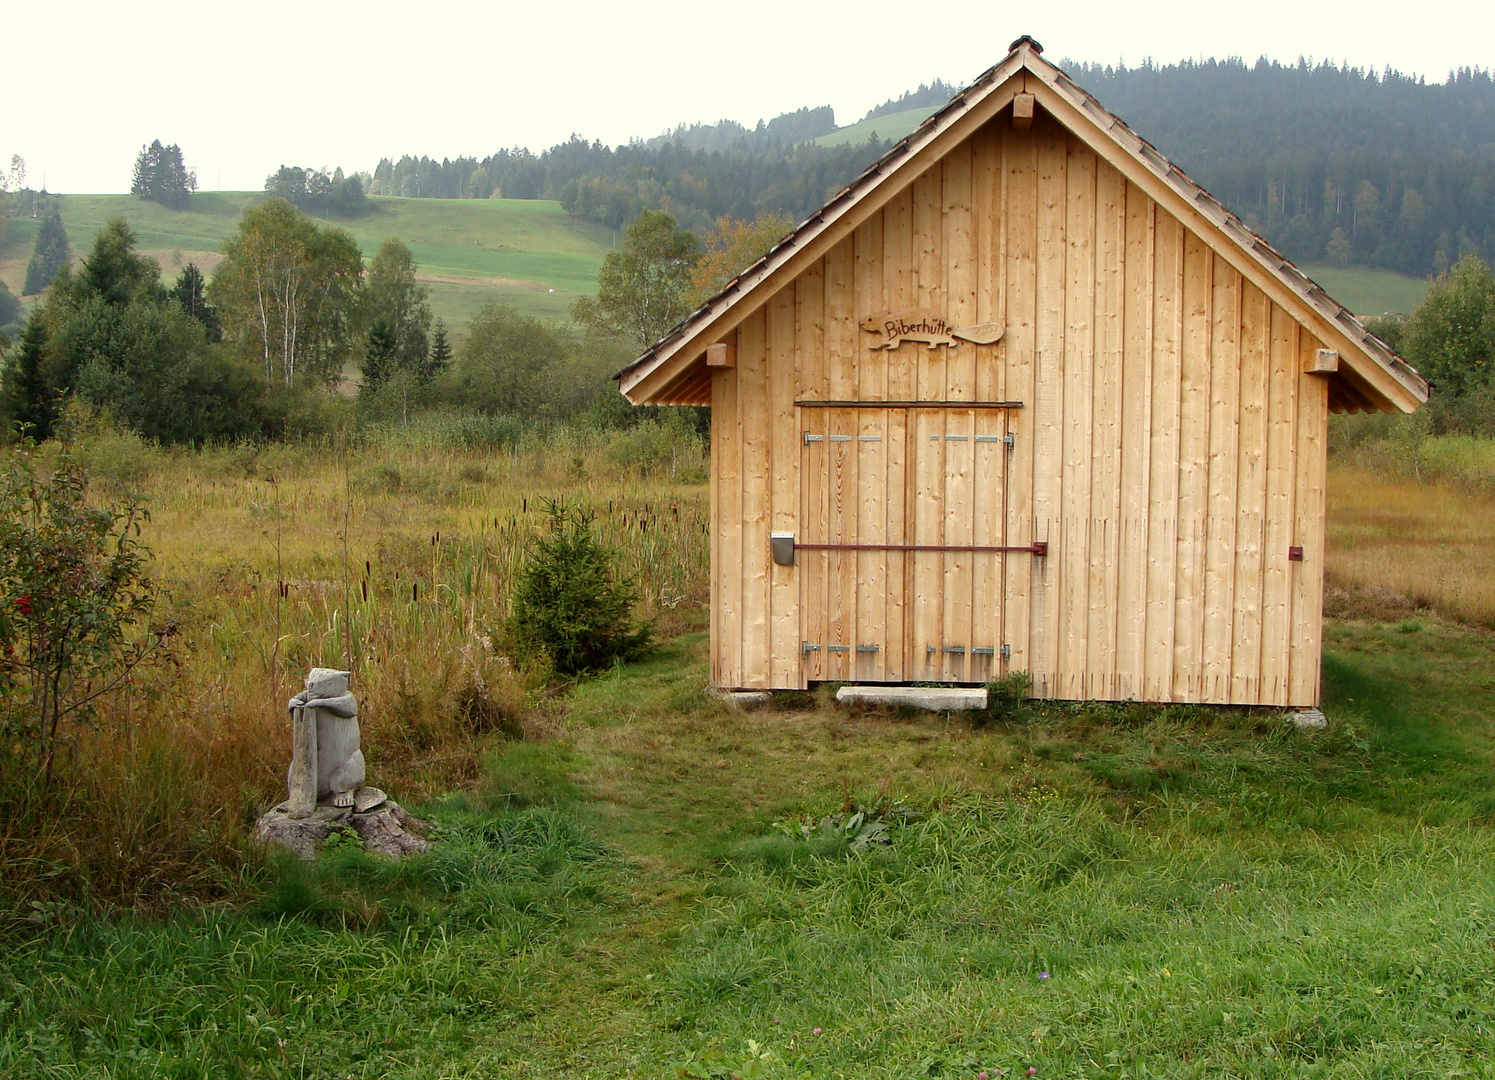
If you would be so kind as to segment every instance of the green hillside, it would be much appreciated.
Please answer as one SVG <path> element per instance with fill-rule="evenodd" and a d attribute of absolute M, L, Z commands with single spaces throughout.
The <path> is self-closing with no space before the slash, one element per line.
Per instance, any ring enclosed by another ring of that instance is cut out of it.
<path fill-rule="evenodd" d="M 922 121 L 935 112 L 937 107 L 929 106 L 888 114 L 847 126 L 814 140 L 815 144 L 823 146 L 838 146 L 865 143 L 874 132 L 881 141 L 895 141 L 912 132 Z"/>
<path fill-rule="evenodd" d="M 611 228 L 570 218 L 556 202 L 536 200 L 462 200 L 373 197 L 371 213 L 357 220 L 333 222 L 351 232 L 369 257 L 386 238 L 399 237 L 410 246 L 432 291 L 433 310 L 459 335 L 482 304 L 495 299 L 545 318 L 562 319 L 577 296 L 593 294 L 602 259 L 615 240 Z M 75 253 L 86 252 L 97 229 L 112 216 L 123 216 L 139 234 L 141 248 L 159 261 L 168 277 L 189 260 L 211 275 L 222 243 L 233 231 L 241 211 L 260 195 L 246 192 L 209 192 L 196 195 L 189 210 L 176 211 L 124 195 L 73 195 L 60 197 L 63 216 Z M 1335 298 L 1363 316 L 1412 311 L 1425 292 L 1425 281 L 1379 268 L 1310 265 L 1303 268 Z M 0 250 L 0 278 L 18 295 L 38 222 L 24 217 L 11 220 L 7 242 Z M 824 139 L 863 139 L 875 128 L 884 137 L 909 130 L 931 110 L 918 108 L 844 128 Z"/>
<path fill-rule="evenodd" d="M 1323 265 L 1307 265 L 1300 268 L 1331 296 L 1358 315 L 1375 316 L 1410 313 L 1421 301 L 1426 291 L 1426 280 L 1375 267 L 1355 266 L 1340 268 Z"/>
<path fill-rule="evenodd" d="M 578 296 L 593 293 L 602 259 L 613 243 L 612 229 L 571 219 L 556 202 L 535 200 L 425 200 L 377 197 L 369 199 L 373 211 L 360 219 L 332 222 L 350 232 L 369 257 L 386 238 L 399 237 L 411 248 L 432 290 L 433 311 L 460 333 L 481 304 L 497 298 L 530 314 L 560 319 Z M 138 233 L 141 249 L 159 261 L 168 277 L 189 260 L 210 274 L 216 265 L 220 244 L 231 234 L 244 207 L 261 195 L 247 192 L 208 192 L 195 195 L 189 210 L 175 211 L 125 195 L 72 195 L 60 197 L 63 219 L 76 254 L 86 251 L 99 227 L 112 216 L 123 216 Z M 25 218 L 11 221 L 7 243 L 0 250 L 0 276 L 18 295 L 38 223 Z"/>

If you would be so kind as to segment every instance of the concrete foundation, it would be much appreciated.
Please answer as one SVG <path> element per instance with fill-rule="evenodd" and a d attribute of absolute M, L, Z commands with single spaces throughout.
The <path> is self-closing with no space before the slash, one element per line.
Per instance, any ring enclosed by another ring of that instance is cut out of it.
<path fill-rule="evenodd" d="M 987 708 L 987 691 L 983 688 L 877 686 L 848 685 L 840 688 L 836 696 L 838 702 L 859 704 L 896 706 L 937 712 L 976 711 Z"/>

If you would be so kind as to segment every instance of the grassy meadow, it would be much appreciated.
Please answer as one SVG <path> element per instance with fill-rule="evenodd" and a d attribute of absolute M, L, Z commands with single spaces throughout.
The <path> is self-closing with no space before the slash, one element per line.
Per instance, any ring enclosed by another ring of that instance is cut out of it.
<path fill-rule="evenodd" d="M 1331 466 L 1331 608 L 1325 643 L 1325 733 L 1303 734 L 1272 710 L 1033 704 L 969 720 L 836 707 L 825 692 L 781 696 L 764 712 L 733 712 L 705 696 L 706 500 L 700 445 L 676 430 L 499 439 L 475 421 L 430 421 L 336 445 L 166 453 L 104 431 L 81 444 L 100 494 L 140 491 L 154 511 L 147 538 L 172 597 L 173 654 L 75 744 L 75 814 L 25 838 L 5 824 L 6 953 L 0 960 L 0 1075 L 22 1077 L 962 1077 L 1435 1077 L 1485 1075 L 1495 1048 L 1495 711 L 1494 596 L 1416 590 L 1411 579 L 1477 581 L 1492 509 L 1487 446 L 1427 448 L 1415 473 L 1397 451 L 1365 442 Z M 286 699 L 313 662 L 353 667 L 371 779 L 431 821 L 441 842 L 428 856 L 386 865 L 342 844 L 308 868 L 263 856 L 243 839 L 255 815 L 283 793 Z M 525 538 L 541 525 L 544 495 L 588 504 L 666 640 L 650 659 L 568 686 L 514 661 L 504 636 L 503 604 Z"/>
<path fill-rule="evenodd" d="M 812 141 L 821 146 L 839 146 L 865 143 L 874 134 L 882 141 L 895 141 L 910 133 L 929 116 L 936 111 L 938 107 L 921 107 L 888 114 L 842 127 Z"/>
<path fill-rule="evenodd" d="M 1427 288 L 1427 280 L 1380 268 L 1364 266 L 1337 267 L 1320 264 L 1305 264 L 1302 268 L 1305 273 L 1324 288 L 1330 295 L 1360 316 L 1371 317 L 1411 313 L 1422 300 Z"/>
<path fill-rule="evenodd" d="M 571 219 L 556 202 L 521 200 L 444 200 L 370 197 L 371 212 L 359 218 L 331 222 L 353 234 L 368 258 L 386 238 L 397 237 L 409 245 L 432 292 L 432 311 L 460 333 L 483 303 L 498 299 L 532 315 L 561 320 L 577 297 L 595 293 L 597 272 L 615 240 L 612 229 Z M 220 245 L 233 232 L 243 208 L 259 196 L 259 192 L 199 192 L 186 210 L 173 210 L 126 195 L 61 195 L 61 212 L 75 255 L 86 253 L 98 229 L 113 216 L 123 216 L 138 233 L 140 250 L 158 260 L 169 279 L 186 262 L 194 262 L 209 276 L 218 263 Z M 38 223 L 28 218 L 12 218 L 6 243 L 0 247 L 0 278 L 19 296 Z"/>

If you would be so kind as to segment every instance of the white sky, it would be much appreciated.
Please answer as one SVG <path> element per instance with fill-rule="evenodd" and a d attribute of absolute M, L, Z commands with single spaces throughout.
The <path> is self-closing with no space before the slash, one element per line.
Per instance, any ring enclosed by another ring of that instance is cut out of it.
<path fill-rule="evenodd" d="M 322 0 L 189 4 L 156 0 L 32 0 L 6 13 L 0 161 L 21 153 L 32 185 L 63 193 L 126 192 L 138 148 L 155 138 L 180 144 L 203 189 L 257 189 L 279 164 L 372 169 L 381 155 L 484 156 L 503 146 L 523 145 L 539 151 L 575 133 L 614 144 L 691 122 L 729 118 L 748 124 L 806 105 L 833 104 L 840 124 L 854 122 L 874 105 L 937 76 L 961 85 L 1001 59 L 1014 38 L 1029 32 L 1044 45 L 1047 58 L 1110 63 L 1228 56 L 1327 59 L 1380 70 L 1387 65 L 1441 82 L 1452 67 L 1495 65 L 1495 4 L 1491 0 L 1191 2 L 1088 0 L 1017 5 L 981 0 L 894 3 L 883 0 L 754 0 L 734 4 L 646 0 L 629 5 L 575 0 L 326 3 Z"/>

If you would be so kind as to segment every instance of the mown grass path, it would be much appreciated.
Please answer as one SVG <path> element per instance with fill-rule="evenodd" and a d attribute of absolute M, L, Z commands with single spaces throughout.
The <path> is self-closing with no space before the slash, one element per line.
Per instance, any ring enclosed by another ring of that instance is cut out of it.
<path fill-rule="evenodd" d="M 808 694 L 761 713 L 732 713 L 703 699 L 703 638 L 677 639 L 651 660 L 580 685 L 537 739 L 495 747 L 473 792 L 431 809 L 450 837 L 436 857 L 393 868 L 341 851 L 310 872 L 281 868 L 252 908 L 160 923 L 103 923 L 18 944 L 0 967 L 0 1073 L 19 1076 L 594 1077 L 700 1075 L 786 1077 L 1122 1077 L 1432 1077 L 1485 1075 L 1495 1051 L 1495 791 L 1490 742 L 1495 671 L 1488 636 L 1427 618 L 1393 623 L 1331 622 L 1325 656 L 1329 731 L 1309 737 L 1271 714 L 1188 708 L 1041 706 L 978 729 L 940 717 L 840 712 Z M 798 829 L 854 805 L 882 816 L 891 842 L 857 850 L 837 828 Z"/>

